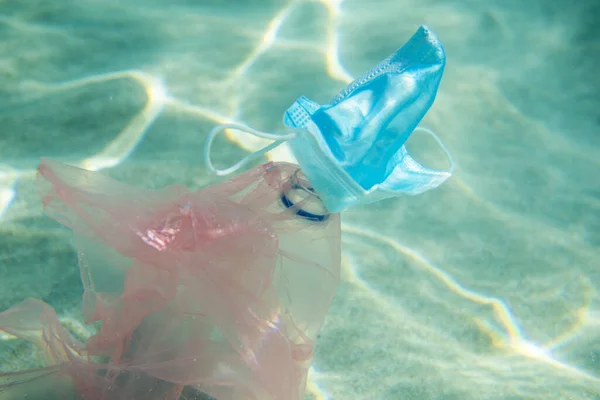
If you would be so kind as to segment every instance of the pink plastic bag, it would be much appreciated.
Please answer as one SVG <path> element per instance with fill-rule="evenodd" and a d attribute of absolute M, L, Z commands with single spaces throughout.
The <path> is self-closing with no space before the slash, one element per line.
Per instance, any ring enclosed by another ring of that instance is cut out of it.
<path fill-rule="evenodd" d="M 75 399 L 208 399 L 208 394 L 218 399 L 296 400 L 303 397 L 307 372 L 314 355 L 313 343 L 326 315 L 339 278 L 340 262 L 340 223 L 338 214 L 327 214 L 297 166 L 285 163 L 271 163 L 257 167 L 224 183 L 191 192 L 182 186 L 172 186 L 157 190 L 144 190 L 121 183 L 103 175 L 43 159 L 39 168 L 39 188 L 45 210 L 53 218 L 73 230 L 84 288 L 83 306 L 86 323 L 101 321 L 101 329 L 86 343 L 76 342 L 60 325 L 53 310 L 40 300 L 27 300 L 0 315 L 0 330 L 33 341 L 45 353 L 47 369 L 4 375 L 0 389 L 27 394 L 27 388 L 42 379 L 69 380 Z"/>

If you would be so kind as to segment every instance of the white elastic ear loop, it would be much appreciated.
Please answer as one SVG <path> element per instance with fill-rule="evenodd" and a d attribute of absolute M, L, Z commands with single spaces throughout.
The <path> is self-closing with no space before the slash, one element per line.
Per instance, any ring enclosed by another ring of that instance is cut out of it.
<path fill-rule="evenodd" d="M 219 176 L 228 175 L 235 172 L 249 162 L 261 156 L 267 152 L 277 147 L 286 141 L 295 138 L 296 133 L 292 133 L 285 135 L 272 134 L 255 130 L 249 127 L 239 124 L 225 124 L 214 127 L 210 132 L 205 143 L 204 152 L 205 165 L 209 170 Z M 225 169 L 218 169 L 214 167 L 210 156 L 212 144 L 218 134 L 226 129 L 234 129 L 242 131 L 263 139 L 276 141 L 255 152 L 250 154 L 232 166 Z"/>
<path fill-rule="evenodd" d="M 450 176 L 453 173 L 455 165 L 452 157 L 449 151 L 443 143 L 436 133 L 429 129 L 421 126 L 417 126 L 414 130 L 413 132 L 420 130 L 430 134 L 439 145 L 445 153 L 450 163 L 450 168 L 447 172 Z"/>

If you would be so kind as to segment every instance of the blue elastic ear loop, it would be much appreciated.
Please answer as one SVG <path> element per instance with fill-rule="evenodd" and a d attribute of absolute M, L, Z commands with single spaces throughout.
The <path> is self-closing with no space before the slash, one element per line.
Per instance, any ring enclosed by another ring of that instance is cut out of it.
<path fill-rule="evenodd" d="M 283 135 L 272 134 L 252 129 L 252 128 L 239 124 L 223 124 L 212 129 L 208 135 L 204 149 L 205 166 L 212 172 L 219 176 L 228 175 L 238 170 L 249 162 L 263 155 L 269 151 L 277 147 L 283 143 L 296 137 L 296 133 L 292 133 Z M 257 137 L 269 140 L 274 140 L 275 142 L 245 157 L 232 166 L 225 169 L 218 169 L 213 166 L 210 155 L 213 141 L 220 132 L 226 129 L 234 129 L 246 132 Z"/>
<path fill-rule="evenodd" d="M 320 222 L 327 220 L 329 216 L 328 214 L 316 214 L 308 212 L 302 209 L 295 209 L 296 216 L 297 215 L 311 221 Z M 296 205 L 284 194 L 282 193 L 281 200 L 285 207 L 289 209 Z"/>
<path fill-rule="evenodd" d="M 282 192 L 281 196 L 281 200 L 284 206 L 289 209 L 295 208 L 295 214 L 305 219 L 316 222 L 321 222 L 327 220 L 329 217 L 329 213 L 323 214 L 318 214 L 306 211 L 305 209 L 294 207 L 297 205 L 289 197 L 287 192 Z M 321 201 L 318 195 L 312 187 L 308 187 L 302 184 L 298 178 L 298 173 L 302 171 L 299 167 L 292 176 L 291 181 L 292 184 L 290 189 L 295 190 L 301 190 L 308 193 L 310 196 L 314 196 Z"/>

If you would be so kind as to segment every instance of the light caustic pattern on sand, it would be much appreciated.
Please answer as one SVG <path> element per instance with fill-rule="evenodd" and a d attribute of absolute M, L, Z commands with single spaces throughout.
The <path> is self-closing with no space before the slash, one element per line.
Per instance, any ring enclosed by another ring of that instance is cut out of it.
<path fill-rule="evenodd" d="M 437 398 L 436 385 L 452 387 L 466 398 L 483 398 L 484 393 L 496 393 L 496 398 L 548 398 L 548 393 L 569 395 L 576 393 L 572 398 L 584 398 L 584 391 L 600 391 L 600 379 L 580 369 L 574 364 L 555 357 L 554 353 L 577 339 L 583 327 L 597 326 L 599 322 L 588 307 L 596 296 L 594 286 L 582 275 L 578 277 L 584 300 L 574 321 L 562 327 L 555 338 L 542 344 L 529 340 L 517 317 L 503 300 L 468 288 L 451 275 L 415 251 L 386 236 L 352 225 L 344 225 L 345 242 L 349 250 L 345 257 L 345 280 L 343 284 L 353 297 L 363 299 L 382 320 L 378 321 L 388 330 L 385 338 L 402 343 L 396 353 L 390 355 L 392 362 L 403 363 L 403 352 L 422 352 L 418 364 L 426 364 L 440 376 L 425 393 L 406 392 L 405 397 Z M 62 92 L 96 83 L 127 79 L 133 80 L 145 89 L 147 99 L 144 107 L 101 151 L 71 163 L 90 170 L 99 170 L 119 165 L 132 154 L 153 122 L 168 108 L 200 117 L 215 123 L 237 122 L 238 109 L 225 116 L 207 105 L 191 104 L 172 95 L 164 81 L 154 74 L 140 70 L 126 70 L 57 83 L 29 82 L 30 90 L 42 93 Z M 450 318 L 462 318 L 473 326 L 472 335 L 487 338 L 490 346 L 484 351 L 470 350 L 454 336 L 436 330 L 435 321 L 429 320 L 429 325 L 410 314 L 402 305 L 403 294 L 399 293 L 396 299 L 366 278 L 364 271 L 378 262 L 392 268 L 398 259 L 404 259 L 413 268 L 420 271 L 424 283 L 415 284 L 421 291 L 415 290 L 415 296 L 424 296 L 435 303 L 427 285 L 437 288 L 441 301 L 454 301 L 458 305 L 447 309 Z M 338 25 L 342 16 L 342 0 L 319 0 L 328 15 L 326 34 L 320 47 L 313 49 L 324 56 L 327 76 L 343 84 L 350 82 L 353 78 L 340 62 Z M 229 85 L 243 79 L 253 66 L 277 44 L 279 30 L 304 1 L 291 1 L 277 12 L 265 26 L 264 32 L 253 50 L 243 62 L 231 70 L 222 84 Z M 354 398 L 362 398 L 355 385 L 373 389 L 373 383 L 350 383 L 344 374 L 345 365 L 339 365 L 339 371 L 310 369 L 308 390 L 315 399 L 344 398 L 354 391 Z M 17 170 L 6 165 L 0 165 L 0 220 L 15 198 L 16 184 L 19 179 L 31 179 L 35 170 Z M 262 140 L 245 136 L 230 130 L 227 134 L 228 139 L 248 151 L 254 151 L 266 144 Z M 505 215 L 505 211 L 479 198 L 458 176 L 455 186 L 466 196 L 484 204 L 491 213 Z M 370 244 L 393 254 L 388 260 L 358 255 L 360 247 Z M 405 376 L 377 377 L 384 385 L 410 386 Z M 267 155 L 271 160 L 294 161 L 284 145 Z M 76 320 L 62 319 L 84 337 L 87 331 Z M 330 326 L 339 329 L 335 322 L 338 309 L 333 308 Z M 357 320 L 357 331 L 370 322 Z M 469 310 L 473 312 L 456 310 L 462 303 Z M 408 331 L 412 330 L 421 333 L 414 339 Z M 368 361 L 364 360 L 363 370 L 368 370 Z M 299 42 L 286 44 L 299 46 L 306 45 Z M 363 398 L 371 398 L 366 392 Z"/>

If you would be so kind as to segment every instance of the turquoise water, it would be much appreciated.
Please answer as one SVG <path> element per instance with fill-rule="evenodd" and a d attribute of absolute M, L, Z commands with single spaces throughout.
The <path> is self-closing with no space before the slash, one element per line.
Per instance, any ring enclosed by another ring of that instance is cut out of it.
<path fill-rule="evenodd" d="M 309 376 L 308 399 L 441 399 L 445 400 L 600 399 L 600 339 L 597 292 L 600 285 L 600 76 L 597 72 L 600 55 L 600 2 L 436 1 L 140 1 L 60 1 L 0 2 L 0 311 L 30 296 L 50 303 L 70 328 L 85 337 L 87 331 L 81 322 L 81 285 L 76 256 L 68 232 L 43 215 L 32 179 L 41 156 L 98 170 L 136 186 L 159 187 L 177 182 L 195 190 L 217 180 L 204 167 L 201 150 L 206 133 L 216 124 L 232 119 L 266 131 L 282 130 L 282 113 L 301 94 L 324 104 L 351 80 L 400 47 L 422 23 L 431 26 L 446 47 L 448 63 L 438 96 L 423 124 L 437 131 L 456 161 L 456 174 L 440 188 L 416 197 L 399 198 L 351 210 L 343 215 L 343 273 L 334 301 L 318 340 L 316 359 Z M 5 335 L 0 348 L 0 368 L 5 372 L 40 365 L 30 346 Z M 261 145 L 241 136 L 217 142 L 219 163 L 232 162 Z M 271 159 L 287 159 L 285 151 L 279 151 Z"/>

